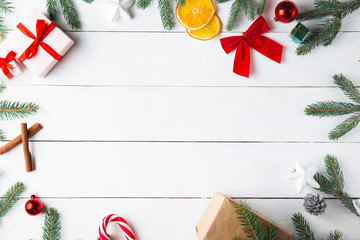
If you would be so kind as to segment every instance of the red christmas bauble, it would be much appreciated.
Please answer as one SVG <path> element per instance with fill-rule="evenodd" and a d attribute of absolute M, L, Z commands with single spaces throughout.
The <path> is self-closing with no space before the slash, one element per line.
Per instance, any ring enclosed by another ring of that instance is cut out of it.
<path fill-rule="evenodd" d="M 298 10 L 296 5 L 291 1 L 282 1 L 276 6 L 275 11 L 275 21 L 279 21 L 285 23 L 287 23 L 291 22 L 296 18 L 298 14 Z"/>
<path fill-rule="evenodd" d="M 32 216 L 38 215 L 42 210 L 43 206 L 42 202 L 38 199 L 36 195 L 31 195 L 31 199 L 27 201 L 25 205 L 25 209 L 28 214 Z"/>

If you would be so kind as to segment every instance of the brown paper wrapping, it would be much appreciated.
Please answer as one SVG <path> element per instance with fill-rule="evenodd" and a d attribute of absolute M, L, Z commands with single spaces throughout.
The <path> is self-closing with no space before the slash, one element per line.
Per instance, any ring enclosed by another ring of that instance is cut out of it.
<path fill-rule="evenodd" d="M 240 223 L 237 217 L 235 210 L 235 205 L 236 203 L 232 200 L 218 193 L 214 193 L 211 201 L 196 228 L 198 234 L 199 240 L 232 240 L 236 236 L 240 237 L 241 239 L 246 237 L 243 228 Z M 289 240 L 292 235 L 291 232 L 277 225 L 278 229 L 279 240 Z M 256 212 L 252 211 L 258 218 L 260 223 L 273 222 Z"/>

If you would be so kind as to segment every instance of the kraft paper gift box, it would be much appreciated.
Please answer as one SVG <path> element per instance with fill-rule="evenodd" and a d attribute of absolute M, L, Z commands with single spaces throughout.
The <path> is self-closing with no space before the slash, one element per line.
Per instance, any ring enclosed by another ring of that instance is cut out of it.
<path fill-rule="evenodd" d="M 22 71 L 19 65 L 16 60 L 16 53 L 12 51 L 8 52 L 9 51 L 0 50 L 0 66 L 1 70 L 0 71 L 0 75 L 4 75 L 0 78 L 5 79 L 10 79 L 14 77 L 15 76 L 19 75 Z"/>
<path fill-rule="evenodd" d="M 240 223 L 237 216 L 235 207 L 236 203 L 232 200 L 218 193 L 214 193 L 211 201 L 196 228 L 199 240 L 232 240 L 236 236 L 240 237 L 240 239 L 246 238 L 243 228 Z M 278 240 L 289 240 L 292 235 L 291 232 L 277 225 L 278 231 Z M 267 223 L 272 223 L 272 221 L 268 219 L 256 212 L 252 211 L 258 218 L 260 224 Z"/>
<path fill-rule="evenodd" d="M 8 37 L 0 47 L 7 50 L 16 52 L 18 60 L 40 77 L 45 77 L 71 47 L 75 43 L 65 33 L 47 18 L 38 10 L 34 8 L 27 16 L 23 17 L 15 29 Z"/>

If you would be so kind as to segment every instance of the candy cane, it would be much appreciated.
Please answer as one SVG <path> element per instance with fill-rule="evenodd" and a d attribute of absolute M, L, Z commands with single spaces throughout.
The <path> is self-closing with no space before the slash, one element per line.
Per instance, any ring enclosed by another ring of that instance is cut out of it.
<path fill-rule="evenodd" d="M 110 236 L 107 234 L 106 229 L 108 224 L 112 222 L 116 222 L 119 225 L 123 232 L 127 240 L 135 240 L 135 236 L 132 230 L 126 221 L 126 220 L 119 216 L 114 214 L 110 214 L 103 219 L 99 227 L 99 231 L 100 239 L 103 240 L 110 240 Z"/>

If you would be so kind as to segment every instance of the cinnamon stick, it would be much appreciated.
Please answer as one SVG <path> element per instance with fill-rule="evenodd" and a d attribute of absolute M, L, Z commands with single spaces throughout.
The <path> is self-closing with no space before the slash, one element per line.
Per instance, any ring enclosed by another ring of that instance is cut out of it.
<path fill-rule="evenodd" d="M 23 147 L 24 155 L 25 160 L 26 172 L 31 172 L 32 170 L 32 166 L 31 155 L 29 150 L 28 137 L 27 123 L 21 123 L 21 134 Z"/>
<path fill-rule="evenodd" d="M 12 149 L 18 145 L 22 142 L 22 135 L 19 135 L 16 137 L 8 143 L 1 147 L 0 150 L 0 155 L 2 155 Z M 34 125 L 29 128 L 27 132 L 28 132 L 28 138 L 32 137 L 33 136 L 42 129 L 42 127 L 39 123 L 35 123 Z"/>

